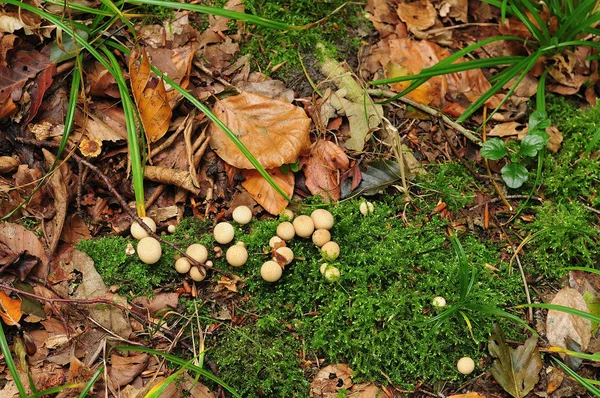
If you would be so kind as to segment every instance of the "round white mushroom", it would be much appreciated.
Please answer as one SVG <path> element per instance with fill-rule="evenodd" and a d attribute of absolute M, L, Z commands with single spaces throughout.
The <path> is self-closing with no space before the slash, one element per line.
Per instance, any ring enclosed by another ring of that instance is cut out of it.
<path fill-rule="evenodd" d="M 273 236 L 269 241 L 269 246 L 272 248 L 276 248 L 274 247 L 278 244 L 284 243 L 282 244 L 285 245 L 285 242 L 278 236 Z"/>
<path fill-rule="evenodd" d="M 277 236 L 283 240 L 286 241 L 292 240 L 296 233 L 293 224 L 289 222 L 283 222 L 278 225 L 276 232 Z"/>
<path fill-rule="evenodd" d="M 301 215 L 296 217 L 293 221 L 293 226 L 295 230 L 296 235 L 300 237 L 305 238 L 310 237 L 314 231 L 315 227 L 313 221 L 309 216 L 305 215 Z"/>
<path fill-rule="evenodd" d="M 292 250 L 288 247 L 281 247 L 277 249 L 274 251 L 285 259 L 285 265 L 287 265 L 291 263 L 294 259 L 294 254 Z"/>
<path fill-rule="evenodd" d="M 208 252 L 207 248 L 203 245 L 199 244 L 192 244 L 187 248 L 186 253 L 187 254 L 195 260 L 201 263 L 205 263 L 208 258 Z"/>
<path fill-rule="evenodd" d="M 338 280 L 341 274 L 338 268 L 337 267 L 329 266 L 330 267 L 326 267 L 326 268 L 323 275 L 328 281 L 333 282 Z"/>
<path fill-rule="evenodd" d="M 192 266 L 189 272 L 191 279 L 197 282 L 199 282 L 205 279 L 206 277 L 206 270 L 202 267 Z"/>
<path fill-rule="evenodd" d="M 143 263 L 150 264 L 154 264 L 159 261 L 162 254 L 162 249 L 160 243 L 155 238 L 151 237 L 145 237 L 138 242 L 137 249 L 138 256 Z"/>
<path fill-rule="evenodd" d="M 446 306 L 446 302 L 445 298 L 441 296 L 437 296 L 432 300 L 432 304 L 434 307 L 441 308 Z"/>
<path fill-rule="evenodd" d="M 360 213 L 364 216 L 366 216 L 374 213 L 374 205 L 370 202 L 366 201 L 362 201 L 359 207 L 359 209 Z"/>
<path fill-rule="evenodd" d="M 457 370 L 461 373 L 467 375 L 473 372 L 475 368 L 475 363 L 473 359 L 469 357 L 463 357 L 458 360 L 457 365 Z"/>
<path fill-rule="evenodd" d="M 167 231 L 172 234 L 173 233 L 176 231 L 176 226 L 174 224 L 170 224 L 169 226 L 168 224 Z"/>
<path fill-rule="evenodd" d="M 244 246 L 237 245 L 233 245 L 227 249 L 226 254 L 226 260 L 231 266 L 238 267 L 243 266 L 246 262 L 248 258 L 248 252 Z"/>
<path fill-rule="evenodd" d="M 294 219 L 294 214 L 292 210 L 285 208 L 280 215 L 281 219 L 285 219 L 290 221 Z"/>
<path fill-rule="evenodd" d="M 226 222 L 220 222 L 215 226 L 214 231 L 214 237 L 217 242 L 221 244 L 227 244 L 231 242 L 234 238 L 235 232 L 233 227 L 230 223 Z"/>
<path fill-rule="evenodd" d="M 131 234 L 135 239 L 140 240 L 144 238 L 149 236 L 148 232 L 135 220 L 131 225 L 130 230 Z M 156 232 L 156 224 L 152 218 L 148 217 L 141 217 L 141 219 L 145 225 L 149 227 L 153 232 Z"/>
<path fill-rule="evenodd" d="M 175 268 L 178 273 L 185 274 L 189 272 L 191 267 L 191 265 L 188 259 L 184 257 L 178 258 L 175 264 Z"/>
<path fill-rule="evenodd" d="M 312 235 L 312 240 L 315 245 L 319 247 L 322 247 L 323 245 L 331 240 L 331 235 L 328 229 L 317 229 Z"/>
<path fill-rule="evenodd" d="M 277 262 L 273 261 L 266 261 L 262 266 L 260 271 L 262 279 L 268 282 L 276 282 L 281 278 L 282 274 L 282 268 Z"/>
<path fill-rule="evenodd" d="M 239 206 L 234 209 L 232 216 L 233 220 L 239 224 L 244 225 L 249 223 L 252 219 L 252 212 L 250 208 L 246 206 Z"/>
<path fill-rule="evenodd" d="M 314 223 L 315 229 L 324 229 L 328 230 L 332 228 L 334 224 L 334 218 L 332 214 L 328 211 L 324 209 L 317 209 L 312 212 L 310 216 Z"/>
<path fill-rule="evenodd" d="M 324 257 L 329 260 L 333 260 L 337 258 L 338 257 L 340 253 L 340 249 L 339 245 L 335 242 L 334 241 L 330 241 L 326 243 L 321 247 L 321 252 Z"/>

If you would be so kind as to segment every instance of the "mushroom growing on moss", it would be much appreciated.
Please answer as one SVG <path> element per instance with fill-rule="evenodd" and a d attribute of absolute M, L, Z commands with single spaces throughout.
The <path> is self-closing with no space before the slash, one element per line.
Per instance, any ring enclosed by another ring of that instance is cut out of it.
<path fill-rule="evenodd" d="M 214 237 L 217 242 L 221 244 L 227 244 L 231 242 L 234 238 L 235 232 L 233 227 L 230 223 L 226 222 L 220 222 L 215 226 L 214 231 Z"/>
<path fill-rule="evenodd" d="M 475 363 L 473 359 L 469 357 L 461 357 L 457 363 L 457 370 L 461 373 L 467 375 L 473 372 L 475 368 Z"/>
<path fill-rule="evenodd" d="M 230 247 L 226 252 L 226 260 L 231 266 L 238 267 L 243 266 L 246 262 L 248 258 L 248 253 L 245 247 L 237 244 Z"/>
<path fill-rule="evenodd" d="M 324 271 L 323 275 L 328 281 L 333 282 L 338 280 L 341 274 L 338 268 L 333 266 L 328 266 Z"/>
<path fill-rule="evenodd" d="M 324 257 L 329 260 L 333 260 L 337 258 L 338 257 L 340 253 L 340 249 L 339 245 L 335 242 L 334 241 L 330 241 L 326 243 L 321 247 L 321 252 Z"/>
<path fill-rule="evenodd" d="M 131 224 L 130 231 L 131 235 L 136 239 L 139 240 L 149 236 L 148 232 L 136 221 Z M 157 228 L 153 219 L 149 217 L 142 217 L 141 219 L 145 225 L 149 227 L 155 233 Z"/>
<path fill-rule="evenodd" d="M 272 248 L 278 247 L 285 246 L 285 241 L 284 241 L 278 236 L 273 236 L 269 241 L 269 246 Z"/>
<path fill-rule="evenodd" d="M 300 215 L 293 220 L 293 225 L 295 232 L 299 237 L 306 238 L 312 235 L 314 231 L 315 227 L 313 220 L 309 216 L 305 215 Z"/>
<path fill-rule="evenodd" d="M 276 282 L 281 278 L 282 274 L 282 268 L 277 262 L 273 261 L 266 261 L 262 266 L 260 272 L 263 279 L 268 282 Z"/>
<path fill-rule="evenodd" d="M 359 209 L 360 213 L 364 216 L 366 216 L 374 213 L 374 205 L 370 202 L 366 201 L 362 201 L 359 207 Z"/>
<path fill-rule="evenodd" d="M 188 259 L 184 257 L 180 257 L 175 263 L 175 268 L 178 273 L 185 274 L 189 272 L 191 267 L 191 265 Z"/>
<path fill-rule="evenodd" d="M 286 241 L 292 240 L 296 233 L 293 224 L 289 222 L 283 222 L 278 225 L 276 232 L 277 236 L 283 240 Z"/>
<path fill-rule="evenodd" d="M 312 240 L 315 245 L 319 247 L 322 247 L 323 245 L 331 240 L 331 236 L 330 232 L 326 229 L 317 229 L 312 235 Z"/>
<path fill-rule="evenodd" d="M 151 237 L 145 237 L 138 242 L 137 249 L 138 256 L 143 263 L 150 264 L 154 264 L 159 261 L 162 254 L 162 249 L 159 242 L 155 238 Z"/>
<path fill-rule="evenodd" d="M 294 254 L 292 250 L 288 247 L 280 247 L 275 250 L 275 253 L 282 257 L 285 260 L 284 265 L 287 265 L 291 263 L 294 259 Z"/>
<path fill-rule="evenodd" d="M 244 225 L 249 223 L 252 219 L 252 212 L 250 208 L 246 206 L 239 206 L 234 209 L 232 216 L 233 220 L 239 224 Z"/>
<path fill-rule="evenodd" d="M 334 224 L 334 218 L 332 214 L 328 211 L 324 209 L 317 209 L 312 212 L 310 216 L 313 222 L 316 229 L 324 229 L 328 230 L 332 228 Z"/>
<path fill-rule="evenodd" d="M 192 266 L 189 272 L 191 279 L 197 282 L 199 282 L 205 279 L 206 277 L 206 271 L 203 267 L 193 266 Z"/>
<path fill-rule="evenodd" d="M 186 254 L 188 255 L 200 263 L 205 263 L 208 258 L 208 252 L 207 248 L 203 245 L 199 244 L 191 244 L 186 250 Z"/>

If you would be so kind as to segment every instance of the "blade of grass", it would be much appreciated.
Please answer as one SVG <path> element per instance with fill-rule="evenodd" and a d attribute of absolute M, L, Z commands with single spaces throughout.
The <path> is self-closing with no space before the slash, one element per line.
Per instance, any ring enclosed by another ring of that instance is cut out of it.
<path fill-rule="evenodd" d="M 577 266 L 570 266 L 572 267 L 568 267 L 560 268 L 560 270 L 575 271 L 581 271 L 593 273 L 599 275 L 600 275 L 600 270 L 593 268 L 589 267 Z"/>
<path fill-rule="evenodd" d="M 537 336 L 538 334 L 534 329 L 530 327 L 526 321 L 515 315 L 507 312 L 501 309 L 494 307 L 480 304 L 469 302 L 464 305 L 464 308 L 475 311 L 483 312 L 488 314 L 505 318 L 521 325 L 528 330 L 533 334 Z"/>
<path fill-rule="evenodd" d="M 587 382 L 587 379 L 582 377 L 563 363 L 559 359 L 553 358 L 556 363 L 563 369 L 563 371 L 580 383 L 583 386 L 592 394 L 596 397 L 600 397 L 600 390 L 593 385 Z"/>
<path fill-rule="evenodd" d="M 4 360 L 12 376 L 20 396 L 24 398 L 28 397 L 27 393 L 21 380 L 14 361 L 3 329 L 2 322 L 0 322 L 0 350 L 4 356 Z"/>
<path fill-rule="evenodd" d="M 455 235 L 451 235 L 450 238 L 451 242 L 458 260 L 459 293 L 461 302 L 466 301 L 475 281 L 475 269 L 472 263 L 470 268 L 463 246 Z"/>
<path fill-rule="evenodd" d="M 529 307 L 560 311 L 587 319 L 593 322 L 600 323 L 600 316 L 597 316 L 584 311 L 578 310 L 570 307 L 559 305 L 554 304 L 538 303 L 533 303 L 531 304 L 526 304 L 518 305 L 517 308 Z"/>
<path fill-rule="evenodd" d="M 129 351 L 142 352 L 163 357 L 168 361 L 182 366 L 195 372 L 220 385 L 234 396 L 240 398 L 242 397 L 231 387 L 222 380 L 211 373 L 204 369 L 189 363 L 182 359 L 173 355 L 165 353 L 161 351 L 144 347 L 136 346 L 118 346 L 113 348 L 117 350 Z"/>

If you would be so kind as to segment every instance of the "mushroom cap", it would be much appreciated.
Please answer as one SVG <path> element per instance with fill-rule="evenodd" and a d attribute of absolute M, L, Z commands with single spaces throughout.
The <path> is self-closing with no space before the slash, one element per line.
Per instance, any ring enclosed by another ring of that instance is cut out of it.
<path fill-rule="evenodd" d="M 174 233 L 176 230 L 176 226 L 174 224 L 170 224 L 169 226 L 168 224 L 167 231 L 170 233 Z"/>
<path fill-rule="evenodd" d="M 321 264 L 321 265 L 319 270 L 321 274 L 324 274 L 326 270 L 329 266 L 329 264 L 328 263 L 325 263 Z"/>
<path fill-rule="evenodd" d="M 199 282 L 205 279 L 206 277 L 206 270 L 202 267 L 192 266 L 189 272 L 191 279 L 197 282 Z"/>
<path fill-rule="evenodd" d="M 189 272 L 191 267 L 191 265 L 188 259 L 184 257 L 180 257 L 175 263 L 175 268 L 178 273 L 185 274 Z"/>
<path fill-rule="evenodd" d="M 457 365 L 457 370 L 461 373 L 466 375 L 471 373 L 474 371 L 475 367 L 475 363 L 473 359 L 469 357 L 463 357 L 458 360 Z"/>
<path fill-rule="evenodd" d="M 312 235 L 312 240 L 315 245 L 319 247 L 322 247 L 323 245 L 331 240 L 331 235 L 328 229 L 316 229 Z"/>
<path fill-rule="evenodd" d="M 304 238 L 311 236 L 314 231 L 315 227 L 312 218 L 306 215 L 301 215 L 296 217 L 293 221 L 293 226 L 297 236 Z"/>
<path fill-rule="evenodd" d="M 323 274 L 326 279 L 331 282 L 335 281 L 339 278 L 341 274 L 338 268 L 333 266 L 330 266 L 325 268 L 324 274 Z"/>
<path fill-rule="evenodd" d="M 285 265 L 287 265 L 291 263 L 294 259 L 294 254 L 292 250 L 288 247 L 280 247 L 275 250 L 275 252 L 282 256 L 285 260 Z"/>
<path fill-rule="evenodd" d="M 273 236 L 269 241 L 269 245 L 271 248 L 275 248 L 275 245 L 281 242 L 285 245 L 285 242 L 278 236 Z"/>
<path fill-rule="evenodd" d="M 220 222 L 215 226 L 214 231 L 214 237 L 217 242 L 221 244 L 227 244 L 231 242 L 234 238 L 235 232 L 233 227 L 230 223 L 226 222 Z"/>
<path fill-rule="evenodd" d="M 131 225 L 130 230 L 131 234 L 135 239 L 140 240 L 144 238 L 149 236 L 145 229 L 135 220 Z M 145 225 L 146 225 L 154 232 L 156 232 L 156 224 L 152 218 L 148 217 L 141 217 L 141 219 Z"/>
<path fill-rule="evenodd" d="M 374 205 L 370 202 L 366 201 L 362 201 L 359 207 L 359 209 L 360 213 L 364 216 L 366 216 L 373 213 L 374 211 Z"/>
<path fill-rule="evenodd" d="M 261 276 L 265 281 L 270 282 L 276 282 L 281 278 L 282 274 L 282 268 L 277 262 L 273 261 L 267 261 L 262 265 L 260 270 Z"/>
<path fill-rule="evenodd" d="M 151 237 L 145 237 L 138 242 L 137 249 L 138 256 L 143 263 L 150 264 L 154 264 L 159 261 L 162 254 L 162 249 L 160 243 L 155 238 Z"/>
<path fill-rule="evenodd" d="M 294 214 L 292 210 L 286 208 L 281 212 L 280 217 L 289 221 L 292 221 L 294 218 Z"/>
<path fill-rule="evenodd" d="M 446 306 L 446 302 L 445 298 L 441 296 L 436 296 L 432 301 L 432 305 L 435 307 L 440 307 L 438 308 L 444 307 Z"/>
<path fill-rule="evenodd" d="M 340 252 L 340 248 L 338 244 L 334 241 L 330 241 L 326 243 L 321 247 L 321 251 L 324 257 L 331 260 L 335 259 L 339 256 Z"/>
<path fill-rule="evenodd" d="M 239 206 L 234 209 L 232 216 L 233 220 L 239 224 L 244 225 L 249 223 L 252 219 L 252 212 L 250 208 L 246 206 Z"/>
<path fill-rule="evenodd" d="M 311 214 L 311 218 L 313 222 L 316 229 L 324 229 L 328 230 L 332 228 L 334 224 L 334 218 L 332 214 L 328 211 L 324 209 L 315 209 Z"/>
<path fill-rule="evenodd" d="M 227 249 L 226 254 L 226 261 L 232 266 L 237 267 L 241 266 L 245 264 L 248 258 L 248 253 L 245 247 L 238 245 L 233 245 Z"/>
<path fill-rule="evenodd" d="M 186 250 L 186 254 L 187 254 L 195 260 L 201 263 L 205 263 L 208 258 L 208 252 L 207 248 L 203 245 L 199 244 L 191 244 Z"/>
<path fill-rule="evenodd" d="M 295 235 L 296 233 L 294 226 L 291 222 L 286 221 L 279 224 L 276 231 L 278 237 L 282 239 L 283 240 L 288 241 L 292 239 Z"/>

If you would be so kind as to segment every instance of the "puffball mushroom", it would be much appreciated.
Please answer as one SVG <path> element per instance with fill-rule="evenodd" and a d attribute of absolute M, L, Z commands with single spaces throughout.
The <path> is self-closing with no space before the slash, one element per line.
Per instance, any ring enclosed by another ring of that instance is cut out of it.
<path fill-rule="evenodd" d="M 316 229 L 324 229 L 328 230 L 332 228 L 334 224 L 334 218 L 332 214 L 328 211 L 324 209 L 317 209 L 312 212 L 310 216 L 313 222 Z"/>
<path fill-rule="evenodd" d="M 336 259 L 339 255 L 340 251 L 340 247 L 337 243 L 333 241 L 330 241 L 326 243 L 321 247 L 321 252 L 323 256 L 327 259 L 332 260 Z"/>
<path fill-rule="evenodd" d="M 274 251 L 285 259 L 285 265 L 287 265 L 291 263 L 294 259 L 294 254 L 292 250 L 288 247 L 281 247 L 277 249 Z"/>
<path fill-rule="evenodd" d="M 326 229 L 317 229 L 312 235 L 312 240 L 315 245 L 319 247 L 322 247 L 323 245 L 331 240 L 331 236 L 330 232 Z"/>
<path fill-rule="evenodd" d="M 441 308 L 446 306 L 446 302 L 445 298 L 441 296 L 436 296 L 432 301 L 432 305 L 435 307 Z"/>
<path fill-rule="evenodd" d="M 244 225 L 249 223 L 252 219 L 252 212 L 250 208 L 246 206 L 239 206 L 234 209 L 232 216 L 233 220 L 239 224 Z"/>
<path fill-rule="evenodd" d="M 172 224 L 170 224 L 169 226 L 168 224 L 167 231 L 171 234 L 175 232 L 176 228 L 176 226 Z"/>
<path fill-rule="evenodd" d="M 473 359 L 469 357 L 461 357 L 457 363 L 457 368 L 460 373 L 467 375 L 473 372 L 475 368 L 475 363 Z"/>
<path fill-rule="evenodd" d="M 293 226 L 297 236 L 304 238 L 311 236 L 314 231 L 315 227 L 314 223 L 311 217 L 305 215 L 301 215 L 296 217 L 293 221 Z"/>
<path fill-rule="evenodd" d="M 290 221 L 294 219 L 294 214 L 291 210 L 286 208 L 281 212 L 280 217 L 286 219 L 290 220 Z"/>
<path fill-rule="evenodd" d="M 217 242 L 221 244 L 227 244 L 231 242 L 234 238 L 235 233 L 233 227 L 230 223 L 226 222 L 220 222 L 215 226 L 214 231 L 214 237 Z"/>
<path fill-rule="evenodd" d="M 276 232 L 277 236 L 283 240 L 285 241 L 289 241 L 290 240 L 295 236 L 296 232 L 293 224 L 289 222 L 282 222 L 282 223 L 278 225 Z"/>
<path fill-rule="evenodd" d="M 374 213 L 374 205 L 370 202 L 366 201 L 362 201 L 359 207 L 359 209 L 360 213 L 364 216 L 366 216 Z"/>
<path fill-rule="evenodd" d="M 206 270 L 202 267 L 192 266 L 189 272 L 191 279 L 197 282 L 199 282 L 205 279 L 206 275 Z"/>
<path fill-rule="evenodd" d="M 191 268 L 191 265 L 188 259 L 184 257 L 180 257 L 175 263 L 175 268 L 178 273 L 185 274 L 189 272 Z"/>
<path fill-rule="evenodd" d="M 331 266 L 327 267 L 326 268 L 323 275 L 328 281 L 333 282 L 339 279 L 340 275 L 341 275 L 339 269 L 335 267 Z"/>
<path fill-rule="evenodd" d="M 162 254 L 162 250 L 159 241 L 152 237 L 145 237 L 138 242 L 137 249 L 138 256 L 143 263 L 150 264 L 154 264 L 159 261 Z"/>
<path fill-rule="evenodd" d="M 329 266 L 329 264 L 328 263 L 325 263 L 321 264 L 321 265 L 319 270 L 321 274 L 324 274 L 326 270 Z"/>
<path fill-rule="evenodd" d="M 245 247 L 240 245 L 233 245 L 227 249 L 226 254 L 226 260 L 231 266 L 238 267 L 243 266 L 246 262 L 248 258 L 248 253 Z"/>
<path fill-rule="evenodd" d="M 269 245 L 271 248 L 275 248 L 275 245 L 279 243 L 283 242 L 283 245 L 285 245 L 285 242 L 278 236 L 273 236 L 269 241 Z"/>
<path fill-rule="evenodd" d="M 273 261 L 267 261 L 262 265 L 260 270 L 261 276 L 265 281 L 270 282 L 276 282 L 281 278 L 282 274 L 282 268 L 277 262 Z"/>
<path fill-rule="evenodd" d="M 208 258 L 208 251 L 206 247 L 200 244 L 191 244 L 186 250 L 186 254 L 193 258 L 195 260 L 201 263 L 205 263 Z"/>
<path fill-rule="evenodd" d="M 131 234 L 135 239 L 140 240 L 149 236 L 145 229 L 136 221 L 131 224 L 130 231 Z M 146 225 L 154 232 L 156 232 L 156 224 L 152 218 L 148 217 L 142 217 L 141 219 L 145 225 Z"/>

